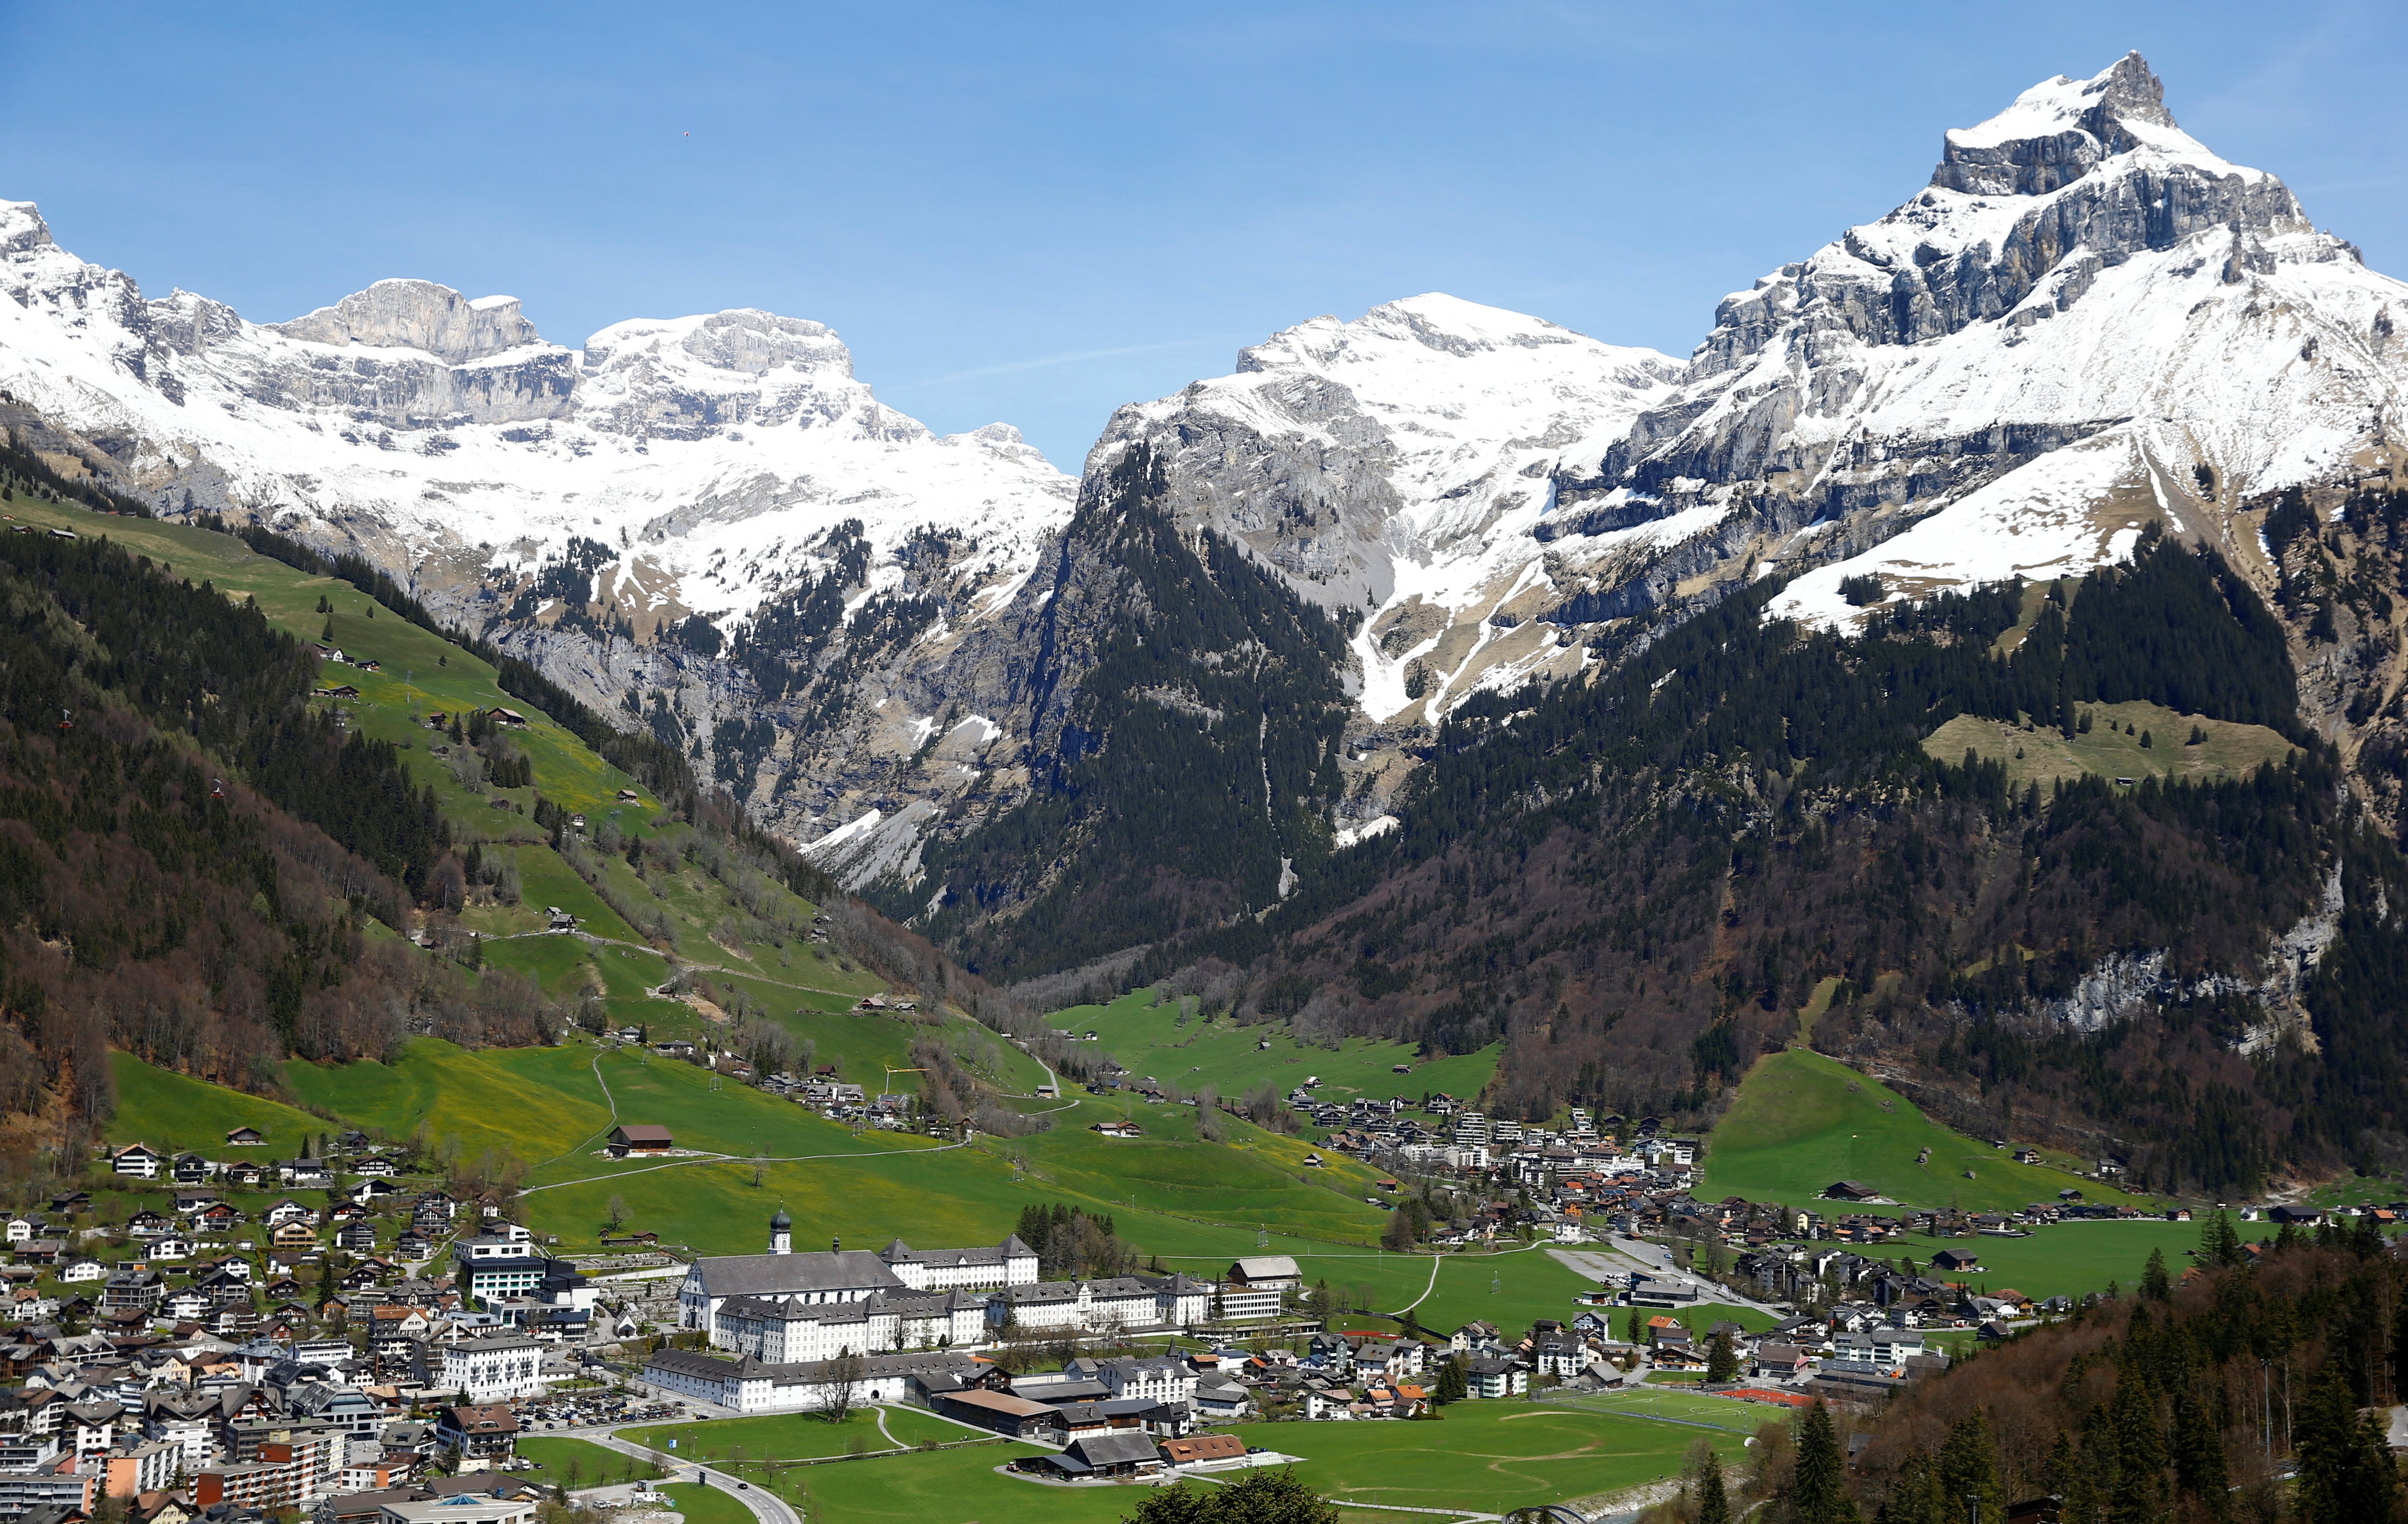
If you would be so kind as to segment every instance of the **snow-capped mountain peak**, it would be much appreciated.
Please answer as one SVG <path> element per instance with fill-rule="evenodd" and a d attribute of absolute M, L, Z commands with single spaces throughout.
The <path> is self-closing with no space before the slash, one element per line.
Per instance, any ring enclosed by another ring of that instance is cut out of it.
<path fill-rule="evenodd" d="M 1434 293 L 1385 303 L 1349 322 L 1325 315 L 1279 333 L 1241 352 L 1233 374 L 1197 381 L 1167 398 L 1121 410 L 1090 456 L 1091 471 L 1143 439 L 1166 460 L 1176 510 L 1247 545 L 1309 599 L 1361 618 L 1362 705 L 1370 718 L 1417 724 L 1483 683 L 1516 681 L 1559 655 L 1552 630 L 1526 624 L 1565 597 L 1542 568 L 1533 532 L 1551 503 L 1548 478 L 1565 457 L 1601 450 L 1683 372 L 1679 362 L 1650 350 L 1607 344 L 1535 317 Z"/>
<path fill-rule="evenodd" d="M 978 527 L 948 569 L 966 588 L 1010 582 L 1030 567 L 1041 539 L 1067 518 L 1074 484 L 1011 433 L 948 442 L 876 399 L 825 324 L 750 309 L 609 325 L 576 351 L 544 340 L 510 296 L 474 297 L 424 280 L 385 280 L 287 323 L 258 323 L 186 292 L 147 302 L 130 278 L 84 264 L 58 246 L 32 203 L 0 201 L 0 387 L 55 424 L 125 442 L 123 478 L 198 507 L 264 516 L 308 538 L 358 544 L 440 608 L 456 605 L 586 543 L 620 557 L 595 569 L 607 610 L 642 630 L 691 611 L 740 622 L 767 597 L 824 571 L 828 537 L 857 523 L 871 557 L 860 573 L 873 588 L 902 580 L 894 554 L 914 535 Z"/>
<path fill-rule="evenodd" d="M 2315 229 L 2281 180 L 2226 161 L 2179 129 L 2143 60 L 2130 54 L 2089 79 L 2043 82 L 1978 126 L 1949 132 L 1932 182 L 1899 208 L 1725 299 L 1677 394 L 1641 416 L 1594 469 L 1562 475 L 1559 510 L 1575 532 L 1654 515 L 1710 521 L 1666 566 L 1687 578 L 1816 562 L 1781 608 L 1837 622 L 1859 617 L 1835 592 L 1842 577 L 1873 575 L 1904 593 L 1992 578 L 2072 576 L 2125 551 L 2146 518 L 2253 554 L 2229 519 L 2240 498 L 2328 473 L 2386 443 L 2408 371 L 2393 316 L 2408 322 L 2408 287 L 2365 270 L 2352 246 Z"/>

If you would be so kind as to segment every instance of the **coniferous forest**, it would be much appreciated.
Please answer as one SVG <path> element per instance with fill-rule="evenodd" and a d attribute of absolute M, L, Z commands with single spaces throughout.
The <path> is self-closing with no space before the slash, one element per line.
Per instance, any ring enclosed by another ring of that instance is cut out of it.
<path fill-rule="evenodd" d="M 1565 1101 L 1706 1120 L 1756 1057 L 1797 1039 L 1799 1009 L 1826 991 L 1813 1044 L 1838 1056 L 1907 1062 L 1927 1109 L 1981 1135 L 2052 1134 L 2128 1157 L 2143 1181 L 2222 1194 L 2256 1188 L 2280 1153 L 2300 1165 L 2408 1162 L 2408 1070 L 2390 1002 L 2408 935 L 2378 910 L 2408 894 L 2408 873 L 2389 835 L 2350 803 L 2337 754 L 2301 727 L 2283 625 L 2214 553 L 2151 535 L 2129 562 L 2045 591 L 2001 585 L 1881 611 L 1856 638 L 1765 618 L 1774 589 L 1762 584 L 1681 622 L 1627 631 L 1597 682 L 1472 698 L 1447 721 L 1399 831 L 1341 855 L 1260 924 L 1249 917 L 1153 949 L 1131 978 L 1226 968 L 1247 986 L 1241 1009 L 1294 1018 L 1308 1034 L 1404 1034 L 1439 1052 L 1505 1042 L 1496 1108 L 1541 1116 Z M 2085 777 L 2014 785 L 2001 760 L 1928 755 L 1923 739 L 1959 713 L 2073 737 L 2097 705 L 2135 699 L 2270 728 L 2293 743 L 2288 760 L 2206 781 Z M 2344 891 L 2328 953 L 2295 988 L 2270 982 L 2264 953 L 2277 934 L 2315 917 L 2336 884 Z"/>

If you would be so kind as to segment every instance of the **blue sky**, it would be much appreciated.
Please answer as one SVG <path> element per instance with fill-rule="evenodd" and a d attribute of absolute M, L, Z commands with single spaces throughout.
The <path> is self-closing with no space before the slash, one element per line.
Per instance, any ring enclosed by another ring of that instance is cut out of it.
<path fill-rule="evenodd" d="M 2408 40 L 2408 7 L 2359 4 L 1690 5 L 609 5 L 102 6 L 0 0 L 0 197 L 38 200 L 64 247 L 133 274 L 154 295 L 181 285 L 279 321 L 394 274 L 518 295 L 545 336 L 573 345 L 608 322 L 752 305 L 832 323 L 880 395 L 944 432 L 1004 419 L 1071 469 L 1115 407 L 1228 369 L 1237 348 L 1297 321 L 1433 289 L 1539 314 L 1602 338 L 1687 352 L 1723 294 L 1900 202 L 1928 178 L 1943 128 L 1973 122 L 2051 74 L 2088 75 L 2137 47 L 2165 79 L 2176 118 L 2222 155 L 2284 175 L 2318 223 L 2361 244 L 2374 267 L 2408 275 L 2408 100 L 2390 75 Z"/>

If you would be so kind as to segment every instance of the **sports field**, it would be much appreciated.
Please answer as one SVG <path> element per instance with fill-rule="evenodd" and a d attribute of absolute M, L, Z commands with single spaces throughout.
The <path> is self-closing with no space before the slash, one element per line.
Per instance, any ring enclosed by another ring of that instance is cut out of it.
<path fill-rule="evenodd" d="M 2015 1164 L 2010 1153 L 1932 1123 L 1904 1096 L 1831 1058 L 1799 1047 L 1761 1057 L 1748 1073 L 1726 1115 L 1709 1135 L 1698 1197 L 1713 1200 L 1734 1194 L 1752 1200 L 1830 1211 L 1829 1203 L 1813 1204 L 1837 1180 L 1856 1180 L 1908 1206 L 2013 1211 L 2034 1201 L 2055 1201 L 2063 1188 L 2080 1188 L 2090 1201 L 2149 1206 L 2149 1201 L 2060 1169 Z M 1928 1162 L 1917 1163 L 1924 1149 L 1931 1150 Z"/>
<path fill-rule="evenodd" d="M 1297 1477 L 1333 1498 L 1395 1508 L 1461 1508 L 1496 1513 L 1526 1505 L 1596 1497 L 1677 1473 L 1687 1448 L 1702 1435 L 1733 1458 L 1760 1422 L 1781 1417 L 1771 1411 L 1679 1392 L 1601 1399 L 1577 1407 L 1519 1401 L 1455 1403 L 1432 1421 L 1396 1423 L 1254 1424 L 1233 1429 L 1247 1444 L 1298 1457 Z M 1004 1524 L 1117 1520 L 1145 1495 L 1136 1488 L 1061 1488 L 998 1474 L 995 1469 L 1035 1449 L 1003 1443 L 773 1471 L 763 1460 L 842 1454 L 861 1416 L 841 1427 L 797 1416 L 661 1427 L 628 1437 L 679 1436 L 681 1458 L 699 1447 L 723 1468 L 838 1523 L 937 1519 Z M 913 1422 L 960 1439 L 967 1431 L 910 1409 L 889 1408 L 889 1428 Z"/>
<path fill-rule="evenodd" d="M 1334 1499 L 1392 1507 L 1469 1508 L 1498 1514 L 1535 1504 L 1597 1497 L 1677 1474 L 1691 1445 L 1705 1436 L 1728 1461 L 1739 1456 L 1762 1414 L 1746 1409 L 1734 1426 L 1721 1414 L 1713 1427 L 1658 1421 L 1633 1411 L 1602 1410 L 1509 1401 L 1457 1402 L 1428 1422 L 1255 1424 L 1235 1430 L 1250 1444 L 1300 1457 L 1297 1477 Z"/>

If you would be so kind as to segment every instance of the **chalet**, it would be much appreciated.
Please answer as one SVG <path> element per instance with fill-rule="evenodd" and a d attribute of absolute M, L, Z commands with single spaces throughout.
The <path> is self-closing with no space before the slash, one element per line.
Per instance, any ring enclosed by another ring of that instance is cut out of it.
<path fill-rule="evenodd" d="M 1092 1129 L 1108 1138 L 1126 1140 L 1141 1139 L 1145 1136 L 1144 1129 L 1130 1120 L 1110 1120 L 1090 1125 Z"/>
<path fill-rule="evenodd" d="M 216 1166 L 209 1160 L 195 1153 L 187 1152 L 177 1155 L 173 1160 L 171 1177 L 176 1185 L 192 1186 L 204 1183 L 215 1173 Z"/>
<path fill-rule="evenodd" d="M 1975 1273 L 1982 1270 L 1977 1253 L 1949 1248 L 1942 1250 L 1931 1258 L 1930 1266 L 1936 1271 L 1951 1273 Z"/>
<path fill-rule="evenodd" d="M 346 683 L 327 687 L 318 690 L 318 696 L 332 698 L 355 698 L 360 697 L 361 691 L 356 685 Z"/>
<path fill-rule="evenodd" d="M 625 1157 L 631 1154 L 665 1154 L 675 1147 L 669 1128 L 654 1124 L 623 1124 L 613 1129 L 608 1144 L 613 1157 Z"/>
<path fill-rule="evenodd" d="M 111 1154 L 111 1170 L 116 1175 L 144 1179 L 155 1179 L 166 1161 L 162 1155 L 140 1143 L 135 1143 Z"/>
<path fill-rule="evenodd" d="M 1842 1180 L 1829 1185 L 1822 1194 L 1827 1199 L 1843 1201 L 1865 1201 L 1879 1200 L 1880 1193 L 1875 1187 L 1858 1181 Z"/>
<path fill-rule="evenodd" d="M 228 1131 L 224 1140 L 228 1146 L 263 1146 L 265 1141 L 261 1129 L 249 1126 L 241 1126 Z"/>
<path fill-rule="evenodd" d="M 500 725 L 523 728 L 528 723 L 526 717 L 515 711 L 506 707 L 496 706 L 487 711 L 488 718 Z"/>
<path fill-rule="evenodd" d="M 456 1449 L 462 1457 L 481 1459 L 512 1455 L 521 1426 L 507 1402 L 442 1408 L 437 1417 L 436 1431 L 437 1441 L 444 1448 Z"/>

